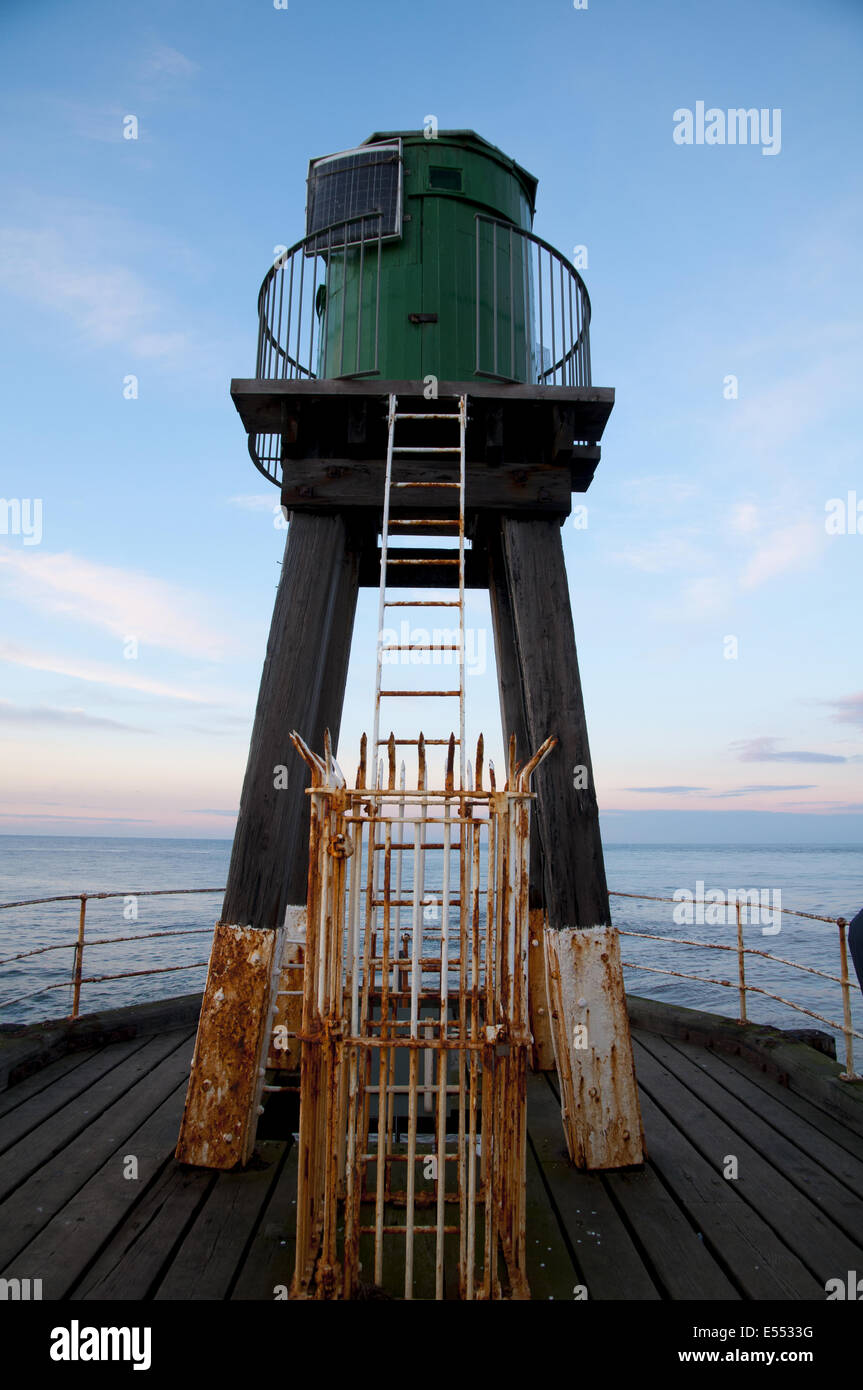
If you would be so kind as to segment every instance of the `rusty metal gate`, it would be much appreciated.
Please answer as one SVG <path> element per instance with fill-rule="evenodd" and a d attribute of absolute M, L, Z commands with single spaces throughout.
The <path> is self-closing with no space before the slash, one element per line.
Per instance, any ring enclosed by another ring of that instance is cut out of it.
<path fill-rule="evenodd" d="M 354 789 L 349 788 L 328 747 L 320 758 L 294 733 L 293 743 L 312 770 L 309 893 L 304 979 L 296 1259 L 292 1298 L 352 1298 L 371 1285 L 403 1290 L 406 1297 L 482 1299 L 530 1297 L 525 1274 L 525 1079 L 530 1036 L 528 1020 L 528 859 L 531 774 L 556 740 L 549 739 L 526 766 L 517 766 L 511 740 L 507 782 L 497 790 L 492 765 L 484 787 L 482 738 L 464 789 L 454 786 L 455 739 L 450 740 L 443 790 L 428 788 L 423 736 L 418 737 L 416 784 L 408 787 L 403 763 L 397 785 L 394 739 L 368 788 L 364 750 Z"/>

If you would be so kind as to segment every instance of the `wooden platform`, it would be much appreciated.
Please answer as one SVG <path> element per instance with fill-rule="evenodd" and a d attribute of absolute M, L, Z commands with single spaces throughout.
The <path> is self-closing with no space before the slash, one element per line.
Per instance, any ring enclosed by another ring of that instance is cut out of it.
<path fill-rule="evenodd" d="M 825 1281 L 863 1268 L 863 1135 L 744 1060 L 638 1028 L 633 1031 L 649 1158 L 643 1169 L 602 1176 L 577 1173 L 566 1160 L 556 1094 L 547 1075 L 532 1075 L 529 1086 L 528 1225 L 530 1287 L 535 1300 L 572 1300 L 581 1285 L 591 1300 L 825 1300 Z M 262 1139 L 253 1166 L 239 1174 L 181 1168 L 173 1158 L 195 1033 L 186 1027 L 154 1036 L 132 1038 L 70 1053 L 0 1094 L 0 1269 L 4 1278 L 42 1279 L 44 1299 L 272 1300 L 292 1276 L 296 1177 L 291 1140 Z M 722 1176 L 731 1156 L 737 1159 L 737 1179 Z"/>

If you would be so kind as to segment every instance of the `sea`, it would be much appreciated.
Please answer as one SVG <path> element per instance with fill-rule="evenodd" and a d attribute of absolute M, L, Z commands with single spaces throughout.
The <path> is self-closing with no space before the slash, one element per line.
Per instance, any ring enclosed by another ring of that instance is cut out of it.
<path fill-rule="evenodd" d="M 721 907 L 731 893 L 757 893 L 767 910 L 756 923 L 744 918 L 747 982 L 758 989 L 747 997 L 751 1020 L 785 1028 L 817 1027 L 838 1036 L 843 1016 L 840 986 L 825 976 L 839 975 L 839 928 L 792 915 L 789 909 L 849 919 L 863 907 L 863 846 L 660 845 L 606 844 L 605 855 L 614 924 L 620 929 L 627 991 L 642 996 L 738 1017 L 737 952 L 705 946 L 737 947 L 735 911 Z M 6 904 L 65 895 L 116 893 L 122 896 L 87 901 L 81 1013 L 202 990 L 231 849 L 229 840 L 27 836 L 0 835 L 0 1025 L 65 1017 L 72 1007 L 71 983 L 80 899 L 14 907 Z M 853 1026 L 863 1034 L 863 998 L 850 959 Z M 677 904 L 616 896 L 638 894 L 678 899 Z M 154 890 L 206 890 L 149 896 Z M 858 1067 L 863 1066 L 863 1042 L 857 1042 Z"/>

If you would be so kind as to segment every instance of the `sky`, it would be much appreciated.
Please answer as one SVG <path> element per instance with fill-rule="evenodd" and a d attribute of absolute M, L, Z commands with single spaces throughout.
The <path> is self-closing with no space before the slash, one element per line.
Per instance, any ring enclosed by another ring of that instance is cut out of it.
<path fill-rule="evenodd" d="M 253 469 L 228 384 L 254 374 L 257 289 L 276 248 L 302 237 L 308 159 L 353 147 L 376 130 L 421 128 L 431 114 L 442 128 L 474 128 L 539 178 L 535 231 L 567 255 L 586 246 L 594 384 L 617 391 L 582 529 L 562 529 L 598 796 L 607 841 L 747 840 L 859 844 L 863 838 L 863 666 L 860 655 L 863 493 L 860 439 L 863 36 L 863 6 L 853 0 L 586 0 L 476 0 L 413 6 L 369 0 L 210 0 L 206 3 L 0 2 L 0 258 L 2 422 L 0 432 L 0 833 L 231 837 L 285 536 L 276 490 Z M 500 721 L 486 596 L 469 596 L 468 728 L 501 753 Z M 371 727 L 377 597 L 361 593 L 339 757 L 352 771 L 361 729 Z M 682 116 L 697 106 L 763 110 L 760 144 L 680 143 Z"/>

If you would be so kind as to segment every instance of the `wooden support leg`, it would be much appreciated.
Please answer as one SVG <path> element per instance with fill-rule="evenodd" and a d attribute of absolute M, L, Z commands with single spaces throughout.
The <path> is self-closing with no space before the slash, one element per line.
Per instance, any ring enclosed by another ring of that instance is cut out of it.
<path fill-rule="evenodd" d="M 526 732 L 531 753 L 551 734 L 557 735 L 559 745 L 535 774 L 537 823 L 543 852 L 545 901 L 550 923 L 554 928 L 595 925 L 611 921 L 590 752 L 560 529 L 557 520 L 522 520 L 504 516 L 501 526 L 505 581 L 515 629 L 517 658 L 525 713 Z"/>
<path fill-rule="evenodd" d="M 514 620 L 506 583 L 501 534 L 497 526 L 485 538 L 489 567 L 489 594 L 494 640 L 502 725 L 504 740 L 514 733 L 518 759 L 523 762 L 535 751 L 528 738 Z M 529 955 L 529 1016 L 533 1043 L 530 1056 L 532 1070 L 554 1071 L 555 1063 L 545 978 L 543 860 L 536 815 L 531 817 L 529 902 L 530 912 Z"/>
<path fill-rule="evenodd" d="M 295 513 L 291 520 L 269 637 L 221 918 L 222 922 L 279 928 L 287 905 L 305 903 L 307 888 L 309 819 L 307 770 L 288 740 L 296 728 L 311 747 L 320 749 L 327 726 L 335 748 L 340 725 L 358 588 L 358 555 L 341 517 Z"/>
<path fill-rule="evenodd" d="M 294 514 L 290 525 L 262 677 L 221 919 L 217 925 L 177 1153 L 180 1161 L 219 1169 L 247 1160 L 256 1130 L 261 1067 L 266 1066 L 274 1020 L 270 1013 L 282 962 L 282 928 L 289 908 L 305 904 L 308 878 L 309 824 L 307 770 L 288 740 L 295 728 L 316 748 L 322 746 L 325 728 L 329 728 L 335 745 L 339 731 L 358 588 L 359 558 L 342 517 Z"/>
<path fill-rule="evenodd" d="M 539 745 L 531 743 L 526 720 L 521 670 L 518 654 L 514 616 L 507 585 L 500 529 L 492 527 L 486 539 L 489 573 L 489 592 L 503 733 L 505 741 L 514 733 L 518 760 L 524 761 L 531 757 Z M 532 910 L 544 907 L 543 873 L 543 859 L 536 818 L 531 818 L 529 906 Z"/>
<path fill-rule="evenodd" d="M 543 855 L 545 905 L 549 925 L 545 935 L 546 976 L 565 1130 L 571 1160 L 580 1167 L 603 1168 L 642 1162 L 643 1136 L 620 957 L 610 915 L 593 775 L 561 537 L 557 520 L 501 519 L 500 552 L 521 690 L 528 747 L 535 749 L 552 733 L 559 745 L 535 774 L 536 816 Z"/>

